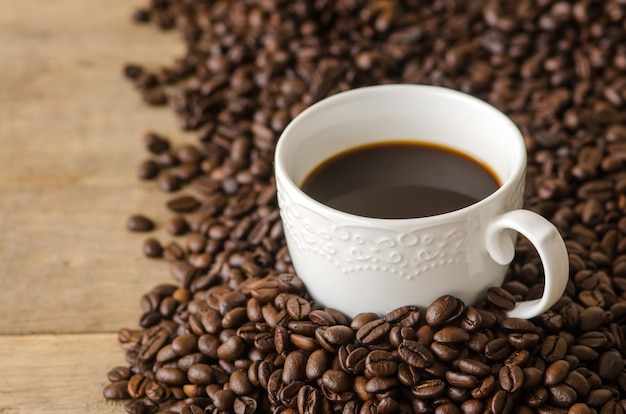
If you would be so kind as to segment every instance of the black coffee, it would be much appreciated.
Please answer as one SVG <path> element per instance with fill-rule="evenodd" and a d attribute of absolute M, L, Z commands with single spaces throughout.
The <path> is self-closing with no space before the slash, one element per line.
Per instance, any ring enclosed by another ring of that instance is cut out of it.
<path fill-rule="evenodd" d="M 338 210 L 361 216 L 379 218 L 414 218 L 440 214 L 460 209 L 486 197 L 495 191 L 499 186 L 498 180 L 488 168 L 469 156 L 452 149 L 431 144 L 405 141 L 394 141 L 361 146 L 338 154 L 327 160 L 313 170 L 303 181 L 302 190 L 315 199 Z"/>

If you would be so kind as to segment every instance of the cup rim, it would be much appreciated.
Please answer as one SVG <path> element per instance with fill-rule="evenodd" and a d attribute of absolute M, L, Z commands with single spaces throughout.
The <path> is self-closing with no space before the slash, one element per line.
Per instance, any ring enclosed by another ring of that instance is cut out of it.
<path fill-rule="evenodd" d="M 289 122 L 278 138 L 274 158 L 274 166 L 277 185 L 283 185 L 286 191 L 303 199 L 318 210 L 322 210 L 340 219 L 347 219 L 364 223 L 381 224 L 398 224 L 402 226 L 410 224 L 453 220 L 465 215 L 502 196 L 519 180 L 523 180 L 527 158 L 527 153 L 522 134 L 518 126 L 505 114 L 494 106 L 475 96 L 447 87 L 423 84 L 383 84 L 355 88 L 340 92 L 325 98 L 309 106 Z M 374 90 L 394 90 L 392 89 L 403 90 L 409 89 L 418 90 L 427 90 L 431 92 L 448 95 L 468 102 L 473 105 L 481 106 L 489 111 L 506 123 L 508 123 L 511 130 L 518 137 L 512 145 L 517 144 L 517 153 L 517 163 L 513 163 L 511 172 L 496 190 L 487 196 L 465 207 L 448 212 L 434 215 L 408 218 L 382 218 L 363 216 L 347 212 L 333 208 L 311 197 L 298 186 L 287 172 L 285 161 L 285 139 L 298 124 L 313 116 L 325 106 L 337 104 L 344 100 L 356 99 L 363 94 L 370 93 Z"/>

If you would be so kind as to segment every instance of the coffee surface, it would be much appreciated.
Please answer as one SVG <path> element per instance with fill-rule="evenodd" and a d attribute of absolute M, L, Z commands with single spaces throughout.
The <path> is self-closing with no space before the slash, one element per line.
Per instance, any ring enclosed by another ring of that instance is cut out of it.
<path fill-rule="evenodd" d="M 333 208 L 359 216 L 394 219 L 423 217 L 446 213 L 466 207 L 488 196 L 500 187 L 498 181 L 488 168 L 469 156 L 452 149 L 426 143 L 405 141 L 391 141 L 358 147 L 333 156 L 315 168 L 303 181 L 302 190 L 315 199 Z"/>

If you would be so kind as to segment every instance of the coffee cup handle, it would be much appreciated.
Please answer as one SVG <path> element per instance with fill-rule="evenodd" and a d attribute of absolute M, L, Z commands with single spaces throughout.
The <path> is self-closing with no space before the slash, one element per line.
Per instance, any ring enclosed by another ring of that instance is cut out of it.
<path fill-rule="evenodd" d="M 543 265 L 545 278 L 543 295 L 540 299 L 518 302 L 514 308 L 507 312 L 507 316 L 528 319 L 535 317 L 549 309 L 555 303 L 559 300 L 567 285 L 569 274 L 569 261 L 567 252 L 564 242 L 557 229 L 547 220 L 539 214 L 526 210 L 521 209 L 504 213 L 493 220 L 488 226 L 486 232 L 486 248 L 493 260 L 502 265 L 507 265 L 512 261 L 515 253 L 514 239 L 511 232 L 516 231 L 525 236 L 535 246 Z"/>

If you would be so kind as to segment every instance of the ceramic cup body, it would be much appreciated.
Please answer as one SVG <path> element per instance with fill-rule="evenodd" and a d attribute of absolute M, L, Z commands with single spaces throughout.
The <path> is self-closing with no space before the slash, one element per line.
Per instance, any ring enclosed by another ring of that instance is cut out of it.
<path fill-rule="evenodd" d="M 275 158 L 275 169 L 279 205 L 288 247 L 295 270 L 315 300 L 353 316 L 361 312 L 385 313 L 397 307 L 410 304 L 424 307 L 440 296 L 448 294 L 456 296 L 471 304 L 481 299 L 489 287 L 501 284 L 513 255 L 517 232 L 523 233 L 536 247 L 542 259 L 546 276 L 544 295 L 541 299 L 519 303 L 509 315 L 527 318 L 535 316 L 549 308 L 563 293 L 568 277 L 568 260 L 564 244 L 554 226 L 534 213 L 522 209 L 526 161 L 526 151 L 521 133 L 508 117 L 482 101 L 462 93 L 441 87 L 418 85 L 383 85 L 362 88 L 341 93 L 316 103 L 296 117 L 285 129 L 278 141 Z M 333 209 L 308 196 L 299 187 L 307 175 L 324 160 L 348 149 L 371 143 L 397 140 L 411 140 L 434 143 L 459 150 L 488 165 L 503 185 L 491 195 L 465 208 L 436 216 L 406 219 L 382 219 L 362 217 Z"/>

